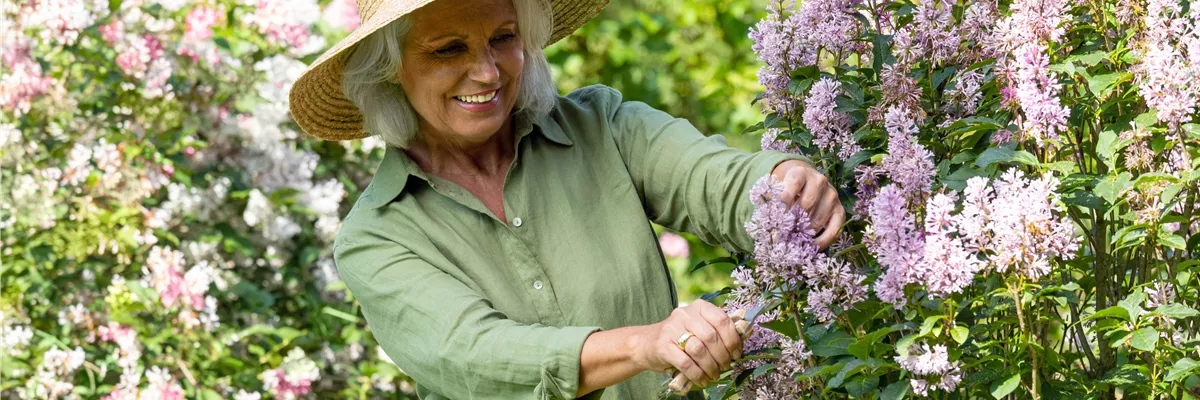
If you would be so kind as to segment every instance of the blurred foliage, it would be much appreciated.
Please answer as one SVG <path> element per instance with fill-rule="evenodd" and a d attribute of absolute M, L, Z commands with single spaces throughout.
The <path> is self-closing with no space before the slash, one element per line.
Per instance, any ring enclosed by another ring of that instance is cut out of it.
<path fill-rule="evenodd" d="M 554 68 L 559 89 L 564 92 L 592 84 L 608 85 L 622 92 L 626 100 L 641 101 L 677 117 L 688 119 L 704 134 L 727 134 L 732 145 L 748 149 L 757 149 L 757 139 L 732 135 L 761 120 L 759 108 L 750 104 L 761 89 L 756 77 L 759 64 L 750 48 L 749 29 L 764 15 L 765 5 L 758 1 L 736 0 L 705 0 L 682 2 L 670 0 L 614 0 L 603 13 L 573 35 L 548 48 L 546 54 Z"/>

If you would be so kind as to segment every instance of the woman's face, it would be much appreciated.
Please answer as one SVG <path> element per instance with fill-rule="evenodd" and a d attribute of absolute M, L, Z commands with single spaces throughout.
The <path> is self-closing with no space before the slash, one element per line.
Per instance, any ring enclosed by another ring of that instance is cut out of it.
<path fill-rule="evenodd" d="M 403 46 L 403 62 L 397 77 L 420 121 L 422 136 L 437 135 L 436 140 L 465 145 L 482 143 L 499 131 L 515 105 L 524 63 L 523 43 L 519 35 L 516 12 L 510 0 L 444 0 L 433 2 L 411 13 L 411 27 Z"/>

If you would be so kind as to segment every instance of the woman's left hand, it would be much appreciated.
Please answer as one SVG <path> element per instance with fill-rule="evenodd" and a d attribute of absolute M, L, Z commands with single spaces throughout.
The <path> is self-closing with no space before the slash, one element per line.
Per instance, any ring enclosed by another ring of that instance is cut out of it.
<path fill-rule="evenodd" d="M 822 173 L 806 162 L 795 160 L 788 160 L 777 165 L 771 174 L 775 179 L 783 182 L 784 187 L 781 200 L 790 206 L 797 204 L 807 211 L 810 217 L 812 226 L 816 233 L 816 242 L 821 249 L 825 249 L 836 241 L 839 232 L 846 219 L 845 210 L 841 203 L 836 190 Z"/>

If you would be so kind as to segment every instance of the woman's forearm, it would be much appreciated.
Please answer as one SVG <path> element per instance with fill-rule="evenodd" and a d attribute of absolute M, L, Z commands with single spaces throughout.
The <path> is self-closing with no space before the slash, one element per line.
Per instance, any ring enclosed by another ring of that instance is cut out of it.
<path fill-rule="evenodd" d="M 653 330 L 653 325 L 642 325 L 595 332 L 586 338 L 581 354 L 578 397 L 593 391 L 617 384 L 647 369 L 638 358 L 637 352 L 641 347 L 640 341 L 647 337 L 646 333 Z"/>

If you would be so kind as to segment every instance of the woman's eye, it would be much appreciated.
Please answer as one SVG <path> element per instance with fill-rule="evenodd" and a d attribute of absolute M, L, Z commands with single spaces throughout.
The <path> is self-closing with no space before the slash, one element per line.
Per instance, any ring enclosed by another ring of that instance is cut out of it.
<path fill-rule="evenodd" d="M 499 43 L 506 44 L 512 42 L 516 37 L 516 35 L 512 33 L 507 33 L 494 38 L 493 41 L 495 43 Z"/>
<path fill-rule="evenodd" d="M 438 49 L 434 51 L 435 54 L 441 56 L 448 56 L 457 54 L 465 50 L 465 46 L 458 44 L 453 44 Z"/>

